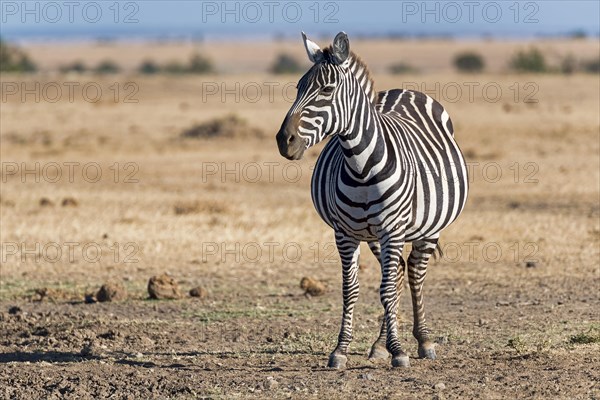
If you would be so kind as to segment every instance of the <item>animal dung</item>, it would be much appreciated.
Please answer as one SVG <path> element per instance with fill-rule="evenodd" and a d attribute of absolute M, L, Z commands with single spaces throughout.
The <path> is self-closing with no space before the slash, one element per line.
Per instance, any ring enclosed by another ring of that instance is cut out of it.
<path fill-rule="evenodd" d="M 44 197 L 45 198 L 41 198 L 39 204 L 42 207 L 49 207 L 54 206 L 54 203 L 50 200 L 49 199 Z"/>
<path fill-rule="evenodd" d="M 189 295 L 192 297 L 196 297 L 201 299 L 209 297 L 208 296 L 208 292 L 205 288 L 201 287 L 194 287 L 196 288 L 192 288 L 189 292 Z"/>
<path fill-rule="evenodd" d="M 102 285 L 96 294 L 96 300 L 99 302 L 104 302 L 121 301 L 127 299 L 127 293 L 124 287 L 118 283 L 110 282 Z"/>
<path fill-rule="evenodd" d="M 321 282 L 311 277 L 303 277 L 300 283 L 300 287 L 306 292 L 304 293 L 313 296 L 318 296 L 323 295 L 326 291 L 326 286 Z"/>
<path fill-rule="evenodd" d="M 68 197 L 63 199 L 61 204 L 63 208 L 64 207 L 77 207 L 78 205 L 78 204 L 77 200 L 71 197 Z"/>
<path fill-rule="evenodd" d="M 149 298 L 154 299 L 177 299 L 181 298 L 181 294 L 177 283 L 173 277 L 166 274 L 150 277 L 148 284 L 148 288 Z"/>

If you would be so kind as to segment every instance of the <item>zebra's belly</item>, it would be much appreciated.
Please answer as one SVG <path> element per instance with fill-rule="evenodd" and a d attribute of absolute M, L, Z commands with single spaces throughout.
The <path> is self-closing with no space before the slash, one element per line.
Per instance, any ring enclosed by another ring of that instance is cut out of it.
<path fill-rule="evenodd" d="M 361 241 L 375 241 L 387 230 L 393 229 L 399 224 L 405 226 L 405 238 L 407 242 L 435 236 L 457 218 L 465 204 L 468 187 L 466 167 L 462 156 L 446 165 L 437 166 L 435 173 L 419 167 L 410 190 L 402 182 L 398 182 L 398 187 L 405 187 L 398 193 L 394 193 L 382 202 L 372 202 L 377 195 L 377 190 L 370 189 L 369 193 L 370 197 L 359 189 L 355 192 L 342 188 L 354 204 L 350 205 L 341 200 L 338 192 L 339 178 L 343 162 L 343 155 L 333 140 L 328 143 L 318 160 L 313 173 L 311 188 L 313 203 L 318 214 L 329 226 Z M 373 203 L 370 207 L 362 207 L 357 204 L 362 201 L 363 205 Z"/>

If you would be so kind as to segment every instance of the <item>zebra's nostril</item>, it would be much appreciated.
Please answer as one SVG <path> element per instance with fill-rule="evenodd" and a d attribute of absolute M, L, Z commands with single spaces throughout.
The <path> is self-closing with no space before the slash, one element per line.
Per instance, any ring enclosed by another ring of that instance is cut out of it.
<path fill-rule="evenodd" d="M 288 139 L 288 144 L 292 144 L 290 143 L 294 142 L 295 138 L 294 136 L 290 136 Z"/>

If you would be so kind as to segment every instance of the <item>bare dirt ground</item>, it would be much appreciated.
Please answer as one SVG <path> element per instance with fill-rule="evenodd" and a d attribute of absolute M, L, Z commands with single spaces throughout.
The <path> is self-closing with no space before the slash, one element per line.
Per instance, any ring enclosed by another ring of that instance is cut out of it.
<path fill-rule="evenodd" d="M 401 303 L 402 342 L 411 356 L 411 369 L 392 370 L 388 362 L 369 363 L 367 352 L 376 336 L 382 311 L 378 297 L 380 270 L 365 246 L 361 260 L 361 294 L 355 315 L 355 334 L 346 371 L 325 369 L 328 355 L 335 345 L 341 312 L 341 272 L 330 229 L 315 214 L 310 198 L 310 172 L 320 148 L 312 149 L 299 163 L 280 159 L 273 137 L 290 105 L 281 90 L 252 102 L 240 91 L 240 98 L 207 92 L 207 84 L 240 85 L 295 82 L 298 77 L 251 73 L 197 77 L 83 76 L 2 76 L 2 83 L 98 83 L 104 90 L 99 102 L 86 101 L 79 91 L 72 103 L 64 94 L 57 103 L 12 95 L 2 100 L 0 113 L 2 170 L 0 201 L 2 255 L 0 275 L 0 397 L 7 398 L 519 398 L 600 399 L 600 204 L 599 81 L 595 75 L 459 75 L 448 71 L 423 75 L 374 75 L 379 89 L 417 84 L 439 89 L 437 96 L 452 115 L 458 140 L 470 163 L 472 187 L 465 213 L 441 235 L 445 255 L 430 266 L 425 288 L 426 313 L 437 344 L 437 361 L 418 360 L 407 291 Z M 192 126 L 233 113 L 247 124 L 227 138 L 181 139 L 181 133 Z M 147 279 L 166 271 L 176 279 L 185 297 L 178 300 L 147 300 Z M 87 304 L 83 299 L 109 280 L 124 285 L 129 297 L 121 302 Z M 308 275 L 328 285 L 325 295 L 306 297 L 298 283 Z M 137 103 L 124 102 L 125 83 L 135 82 Z M 186 296 L 188 289 L 203 286 L 209 294 L 203 299 Z M 503 90 L 497 101 L 481 90 L 486 84 Z M 465 88 L 473 82 L 479 83 L 471 100 Z M 455 101 L 451 85 L 464 88 Z M 114 85 L 122 89 L 115 102 Z"/>

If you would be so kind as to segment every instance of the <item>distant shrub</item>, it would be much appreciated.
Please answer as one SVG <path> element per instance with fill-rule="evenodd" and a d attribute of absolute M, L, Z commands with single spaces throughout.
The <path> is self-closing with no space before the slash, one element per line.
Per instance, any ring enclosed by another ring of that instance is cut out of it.
<path fill-rule="evenodd" d="M 547 72 L 548 70 L 545 59 L 544 55 L 537 48 L 532 48 L 528 50 L 523 50 L 516 53 L 513 57 L 510 62 L 510 67 L 514 70 L 520 72 L 535 72 L 533 73 Z"/>
<path fill-rule="evenodd" d="M 0 71 L 11 72 L 35 72 L 38 68 L 33 61 L 21 50 L 13 46 L 9 45 L 0 38 Z"/>
<path fill-rule="evenodd" d="M 277 58 L 273 65 L 271 66 L 270 71 L 275 74 L 287 74 L 298 73 L 303 71 L 303 69 L 299 62 L 294 58 L 287 54 L 280 54 Z"/>
<path fill-rule="evenodd" d="M 466 52 L 457 55 L 454 59 L 454 65 L 458 71 L 463 72 L 468 72 L 472 73 L 477 72 L 481 72 L 484 68 L 484 61 L 481 55 L 473 52 Z"/>
<path fill-rule="evenodd" d="M 171 74 L 205 74 L 209 73 L 214 72 L 214 67 L 212 61 L 206 57 L 200 54 L 196 53 L 190 57 L 188 64 L 184 64 L 178 61 L 172 61 L 167 64 L 163 67 L 164 72 Z"/>
<path fill-rule="evenodd" d="M 142 62 L 138 68 L 138 72 L 142 74 L 154 74 L 159 73 L 161 69 L 159 65 L 154 62 L 150 60 L 146 60 Z"/>
<path fill-rule="evenodd" d="M 389 70 L 390 73 L 395 74 L 405 74 L 412 73 L 416 72 L 416 69 L 410 65 L 402 62 L 390 65 Z"/>
<path fill-rule="evenodd" d="M 584 39 L 587 37 L 587 33 L 583 30 L 575 30 L 570 33 L 569 36 L 572 39 Z"/>
<path fill-rule="evenodd" d="M 264 137 L 264 134 L 262 130 L 249 126 L 247 121 L 233 114 L 230 114 L 222 117 L 213 119 L 201 124 L 197 124 L 185 130 L 181 133 L 181 137 L 186 138 L 230 138 L 244 136 Z"/>
<path fill-rule="evenodd" d="M 200 54 L 196 53 L 191 56 L 188 68 L 188 73 L 200 74 L 204 74 L 213 72 L 214 68 L 211 60 L 204 56 Z"/>
<path fill-rule="evenodd" d="M 585 72 L 592 73 L 600 73 L 600 57 L 599 59 L 587 61 L 583 62 L 582 68 Z"/>
<path fill-rule="evenodd" d="M 70 64 L 64 65 L 59 68 L 62 73 L 68 73 L 72 72 L 79 73 L 84 73 L 87 69 L 83 62 L 79 61 L 76 61 Z"/>
<path fill-rule="evenodd" d="M 110 60 L 104 60 L 98 64 L 94 70 L 96 73 L 103 74 L 110 74 L 117 73 L 120 71 L 120 67 L 114 62 Z"/>

